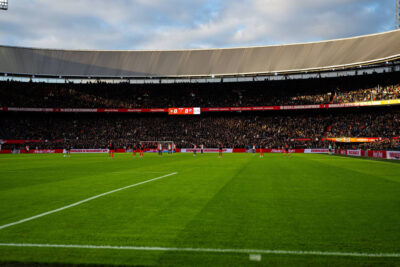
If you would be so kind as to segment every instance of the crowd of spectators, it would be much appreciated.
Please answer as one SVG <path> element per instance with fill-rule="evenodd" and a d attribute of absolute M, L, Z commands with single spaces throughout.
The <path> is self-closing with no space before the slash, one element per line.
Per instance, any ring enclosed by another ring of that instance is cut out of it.
<path fill-rule="evenodd" d="M 6 136 L 0 136 L 5 139 L 48 140 L 46 142 L 33 145 L 39 148 L 62 148 L 68 145 L 74 148 L 106 148 L 111 140 L 120 148 L 125 148 L 140 141 L 174 141 L 178 147 L 191 147 L 195 144 L 203 144 L 207 147 L 217 147 L 220 143 L 227 147 L 243 148 L 254 144 L 272 148 L 279 148 L 286 144 L 294 148 L 320 148 L 327 147 L 327 143 L 321 140 L 326 137 L 371 137 L 392 138 L 400 136 L 400 109 L 384 109 L 361 113 L 357 111 L 327 112 L 321 113 L 311 112 L 263 113 L 219 114 L 198 116 L 171 117 L 167 115 L 158 115 L 90 114 L 29 114 L 15 113 L 11 115 L 0 117 L 0 133 L 4 132 Z M 381 142 L 373 144 L 358 144 L 357 147 L 368 148 L 366 147 L 398 148 L 399 142 L 389 139 L 389 142 Z M 296 141 L 296 139 L 309 139 L 309 141 Z M 353 147 L 354 143 L 347 146 Z"/>
<path fill-rule="evenodd" d="M 358 114 L 355 116 L 343 116 L 339 118 L 332 119 L 332 124 L 328 127 L 330 128 L 327 132 L 327 137 L 393 137 L 400 136 L 400 118 L 399 113 L 395 112 L 388 112 L 376 116 L 376 113 L 370 113 Z"/>
<path fill-rule="evenodd" d="M 227 147 L 243 148 L 254 144 L 277 149 L 288 143 L 291 147 L 302 148 L 319 148 L 328 146 L 322 139 L 328 137 L 382 137 L 382 141 L 366 144 L 341 144 L 341 147 L 349 147 L 397 149 L 400 141 L 392 138 L 400 136 L 400 109 L 396 107 L 362 110 L 341 110 L 291 112 L 239 113 L 228 113 L 204 114 L 194 117 L 170 117 L 165 114 L 156 115 L 152 114 L 52 114 L 0 113 L 0 139 L 48 140 L 45 142 L 32 145 L 39 148 L 62 148 L 68 146 L 76 148 L 106 148 L 112 139 L 117 147 L 124 148 L 139 141 L 174 141 L 178 147 L 190 147 L 194 144 L 203 144 L 207 147 L 217 147 L 220 143 Z M 232 107 L 342 103 L 394 99 L 400 99 L 400 80 L 395 73 L 343 78 L 298 80 L 238 83 L 202 84 L 159 84 L 155 85 L 113 84 L 61 84 L 0 82 L 0 107 L 78 108 L 157 108 L 180 107 Z M 309 141 L 295 141 L 302 138 Z"/>
<path fill-rule="evenodd" d="M 350 91 L 344 92 L 339 89 L 336 90 L 333 96 L 333 103 L 344 103 L 363 102 L 370 101 L 383 100 L 400 99 L 400 85 L 395 85 L 381 86 L 377 86 L 372 88 L 355 90 L 356 91 Z"/>
<path fill-rule="evenodd" d="M 259 106 L 294 105 L 344 103 L 364 101 L 398 99 L 400 91 L 400 80 L 395 78 L 385 79 L 381 78 L 367 82 L 352 81 L 342 82 L 325 80 L 321 81 L 299 81 L 221 84 L 177 84 L 167 85 L 163 84 L 155 85 L 120 84 L 55 84 L 33 83 L 0 82 L 0 106 L 7 107 L 71 108 L 157 108 L 180 107 L 236 107 Z"/>
<path fill-rule="evenodd" d="M 391 150 L 395 149 L 396 150 L 400 150 L 400 139 L 396 138 L 397 139 L 388 139 L 390 138 L 370 143 L 366 143 L 360 144 L 357 146 L 357 148 L 365 150 Z"/>

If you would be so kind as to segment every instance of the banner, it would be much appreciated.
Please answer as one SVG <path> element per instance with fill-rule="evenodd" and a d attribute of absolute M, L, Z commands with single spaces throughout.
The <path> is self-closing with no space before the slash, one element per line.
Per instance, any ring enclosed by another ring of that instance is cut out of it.
<path fill-rule="evenodd" d="M 385 159 L 400 160 L 400 151 L 387 151 L 355 150 L 348 150 L 345 149 L 341 150 L 333 150 L 334 153 L 339 155 L 361 157 L 367 157 Z M 288 153 L 309 153 L 328 154 L 330 150 L 326 149 L 290 149 Z M 46 154 L 61 153 L 65 153 L 66 151 L 62 149 L 31 149 L 28 154 Z M 71 149 L 71 153 L 108 153 L 109 149 Z M 11 150 L 0 150 L 0 154 L 24 154 L 28 153 L 24 150 L 20 149 Z M 229 148 L 224 148 L 223 151 L 225 153 L 245 153 L 247 149 Z M 264 153 L 284 153 L 284 149 L 263 149 Z M 216 148 L 207 148 L 203 150 L 206 153 L 218 153 L 220 149 Z M 194 149 L 192 148 L 184 148 L 182 149 L 177 149 L 177 152 L 189 153 L 193 153 Z M 124 153 L 128 151 L 125 149 L 117 149 L 116 152 L 119 153 Z M 145 152 L 157 152 L 157 150 L 153 149 L 145 149 Z M 197 153 L 200 153 L 200 149 L 197 149 Z M 257 153 L 261 152 L 257 148 Z M 167 152 L 164 150 L 165 154 Z"/>
<path fill-rule="evenodd" d="M 266 152 L 264 153 L 283 153 L 284 151 L 284 149 L 266 149 Z"/>
<path fill-rule="evenodd" d="M 215 107 L 193 108 L 193 112 L 194 114 L 202 112 L 224 112 L 247 111 L 260 111 L 283 110 L 293 110 L 316 109 L 345 108 L 369 106 L 400 105 L 400 99 L 396 99 L 392 100 L 373 101 L 337 104 L 327 104 L 305 105 L 274 106 L 264 106 L 242 107 Z M 99 113 L 169 113 L 172 111 L 167 108 L 154 108 L 146 109 L 136 108 L 132 109 L 122 108 L 40 108 L 18 107 L 0 107 L 0 111 L 27 112 L 49 112 L 72 113 L 92 113 L 90 112 Z M 186 111 L 184 107 L 182 111 Z"/>
<path fill-rule="evenodd" d="M 400 105 L 400 99 L 396 99 L 394 100 L 371 101 L 363 102 L 348 103 L 338 104 L 328 104 L 306 105 L 300 105 L 278 106 L 270 106 L 248 107 L 225 107 L 205 108 L 201 108 L 201 112 L 215 112 L 238 111 L 257 111 L 280 110 L 295 110 L 314 109 L 318 109 L 341 108 L 347 108 L 367 106 L 371 106 L 394 105 Z"/>
<path fill-rule="evenodd" d="M 360 150 L 347 150 L 347 155 L 350 156 L 354 156 L 361 157 L 362 155 L 362 151 Z"/>
<path fill-rule="evenodd" d="M 73 153 L 107 153 L 110 151 L 107 149 L 71 149 L 70 152 Z M 64 152 L 65 154 L 65 151 Z"/>
<path fill-rule="evenodd" d="M 266 153 L 284 153 L 284 149 L 263 149 L 263 152 Z M 305 151 L 307 150 L 305 149 L 289 149 L 288 153 L 310 153 Z M 235 154 L 237 150 L 238 152 L 236 153 L 242 153 L 246 152 L 248 153 L 252 153 L 252 149 L 250 149 L 246 151 L 246 149 L 241 150 L 237 149 L 234 149 L 234 152 Z M 256 153 L 260 153 L 261 151 L 261 149 L 256 149 Z"/>
<path fill-rule="evenodd" d="M 168 112 L 168 109 L 161 108 L 145 109 L 115 109 L 109 108 L 111 109 L 99 108 L 36 108 L 14 107 L 0 107 L 0 111 L 25 112 L 41 112 L 72 113 L 164 113 Z"/>
<path fill-rule="evenodd" d="M 335 150 L 335 154 L 344 155 L 346 156 L 347 154 L 347 150 L 343 149 L 339 149 L 341 150 Z"/>
<path fill-rule="evenodd" d="M 400 160 L 400 151 L 388 151 L 386 152 L 387 158 L 387 159 L 391 159 Z"/>
<path fill-rule="evenodd" d="M 368 151 L 368 157 L 378 158 L 385 159 L 386 157 L 386 151 Z"/>
<path fill-rule="evenodd" d="M 61 149 L 43 149 L 39 150 L 38 148 L 38 150 L 34 149 L 35 150 L 30 150 L 29 154 L 30 153 L 39 154 L 50 154 L 57 153 L 61 153 L 64 151 Z M 20 153 L 26 153 L 26 151 L 24 150 L 20 150 Z"/>
<path fill-rule="evenodd" d="M 49 142 L 46 140 L 6 140 L 0 139 L 0 144 L 17 144 L 34 143 L 42 143 Z M 64 140 L 60 139 L 62 140 L 53 140 L 50 142 L 61 142 Z"/>
<path fill-rule="evenodd" d="M 305 149 L 304 153 L 308 153 L 323 154 L 327 154 L 329 153 L 329 149 Z"/>
<path fill-rule="evenodd" d="M 369 137 L 359 138 L 345 137 L 341 137 L 339 138 L 322 138 L 322 141 L 328 141 L 342 143 L 363 143 L 374 142 L 384 140 L 384 138 L 378 137 Z"/>
<path fill-rule="evenodd" d="M 359 150 L 347 150 L 343 149 L 345 150 L 336 150 L 335 153 L 339 155 L 352 156 L 353 156 L 362 157 L 360 156 L 366 157 L 384 159 L 400 159 L 400 151 L 385 151 Z"/>

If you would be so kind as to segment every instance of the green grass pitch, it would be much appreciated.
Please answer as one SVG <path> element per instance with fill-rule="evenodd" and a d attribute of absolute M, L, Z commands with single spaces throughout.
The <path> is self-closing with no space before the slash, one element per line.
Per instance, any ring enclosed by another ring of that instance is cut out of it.
<path fill-rule="evenodd" d="M 214 154 L 197 155 L 187 154 L 165 155 L 146 154 L 144 158 L 133 158 L 131 154 L 116 154 L 112 160 L 105 154 L 72 154 L 71 158 L 65 158 L 61 155 L 0 155 L 0 226 L 60 208 L 97 195 L 172 173 L 176 174 L 109 194 L 39 218 L 0 229 L 0 265 L 9 262 L 118 265 L 215 266 L 256 266 L 260 265 L 331 266 L 400 265 L 400 163 L 320 155 L 296 154 L 286 160 L 282 154 L 266 154 L 264 158 L 247 154 L 225 154 L 221 160 Z M 44 244 L 178 248 L 177 250 L 148 250 L 52 247 L 27 247 L 3 246 L 9 244 Z M 338 252 L 371 254 L 392 253 L 395 257 L 374 257 L 351 255 L 301 255 L 300 251 Z M 249 256 L 243 249 L 295 251 L 294 254 L 269 254 L 260 252 L 261 261 L 250 261 Z M 182 251 L 179 248 L 233 249 L 229 252 L 205 251 Z"/>

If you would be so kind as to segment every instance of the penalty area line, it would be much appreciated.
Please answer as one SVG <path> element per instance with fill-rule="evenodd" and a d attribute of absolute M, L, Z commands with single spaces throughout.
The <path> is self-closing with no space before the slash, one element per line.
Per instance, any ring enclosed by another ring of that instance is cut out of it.
<path fill-rule="evenodd" d="M 290 255 L 303 255 L 326 256 L 353 257 L 361 257 L 384 258 L 400 258 L 400 253 L 373 253 L 351 252 L 339 252 L 317 251 L 306 251 L 284 250 L 273 250 L 251 249 L 228 249 L 206 248 L 188 248 L 166 247 L 155 247 L 133 246 L 119 246 L 97 245 L 77 245 L 55 244 L 40 244 L 18 243 L 0 243 L 0 247 L 21 247 L 44 248 L 61 248 L 84 249 L 97 249 L 120 250 L 145 251 L 165 251 L 186 252 L 209 253 L 226 253 L 249 254 L 267 254 Z"/>
<path fill-rule="evenodd" d="M 177 172 L 172 173 L 154 178 L 141 182 L 127 186 L 110 191 L 97 195 L 88 198 L 74 203 L 60 208 L 45 212 L 28 218 L 23 219 L 18 221 L 3 225 L 0 226 L 0 230 L 19 224 L 39 218 L 48 215 L 70 208 L 77 206 L 84 203 L 104 196 L 120 191 L 130 188 L 134 187 L 151 182 L 171 176 L 177 174 Z"/>

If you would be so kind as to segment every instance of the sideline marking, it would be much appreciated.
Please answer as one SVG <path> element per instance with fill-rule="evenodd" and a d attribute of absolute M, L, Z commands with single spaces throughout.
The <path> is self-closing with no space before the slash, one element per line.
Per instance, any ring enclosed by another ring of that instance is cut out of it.
<path fill-rule="evenodd" d="M 46 248 L 65 248 L 88 249 L 99 249 L 122 250 L 145 251 L 165 251 L 188 252 L 197 252 L 220 253 L 228 253 L 251 254 L 270 254 L 293 255 L 306 255 L 329 256 L 358 257 L 388 258 L 400 258 L 400 253 L 373 253 L 351 252 L 339 252 L 317 251 L 305 251 L 283 250 L 272 250 L 250 249 L 228 249 L 206 248 L 188 248 L 166 247 L 156 247 L 134 246 L 130 246 L 86 245 L 76 245 L 54 244 L 40 244 L 18 243 L 0 243 L 0 247 L 23 247 Z"/>
<path fill-rule="evenodd" d="M 152 174 L 161 174 L 166 172 L 147 171 L 133 170 L 131 171 L 124 171 L 110 172 L 110 174 L 119 174 L 128 173 L 132 173 L 136 172 L 137 173 Z"/>
<path fill-rule="evenodd" d="M 178 173 L 176 172 L 161 176 L 148 180 L 134 184 L 124 187 L 110 191 L 97 195 L 91 197 L 77 202 L 60 208 L 42 213 L 31 217 L 27 218 L 14 222 L 0 226 L 0 230 L 1 230 L 8 227 L 26 222 L 32 220 L 48 215 L 54 213 L 73 207 L 92 200 L 103 196 L 117 192 L 123 190 L 133 187 L 134 187 L 147 183 L 161 179 L 170 176 L 175 175 Z"/>

